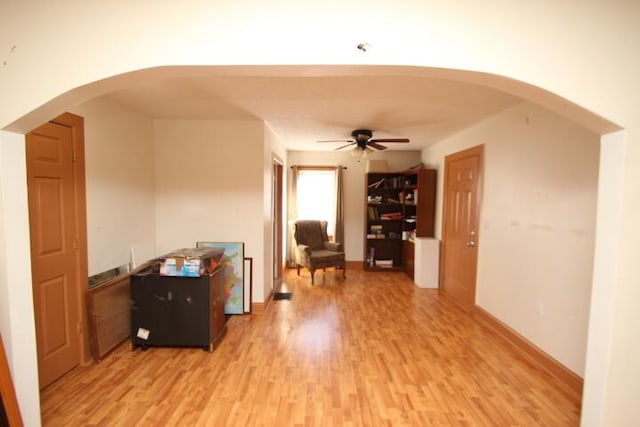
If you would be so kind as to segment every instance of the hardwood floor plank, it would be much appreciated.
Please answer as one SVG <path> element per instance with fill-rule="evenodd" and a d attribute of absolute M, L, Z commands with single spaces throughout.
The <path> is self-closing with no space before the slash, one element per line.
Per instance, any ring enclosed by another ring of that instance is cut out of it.
<path fill-rule="evenodd" d="M 158 348 L 130 351 L 128 343 L 122 345 L 100 363 L 77 368 L 41 393 L 42 421 L 45 426 L 247 425 L 274 426 L 484 426 L 579 425 L 580 397 L 573 395 L 472 317 L 435 290 L 416 288 L 404 273 L 351 271 L 346 280 L 330 271 L 317 273 L 316 285 L 311 287 L 308 276 L 287 272 L 283 277 L 294 298 L 270 303 L 262 316 L 233 316 L 227 321 L 228 334 L 211 354 L 197 348 Z"/>

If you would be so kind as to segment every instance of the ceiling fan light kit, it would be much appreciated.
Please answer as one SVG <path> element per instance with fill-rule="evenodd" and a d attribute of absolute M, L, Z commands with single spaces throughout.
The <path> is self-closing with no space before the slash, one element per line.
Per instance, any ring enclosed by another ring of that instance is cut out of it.
<path fill-rule="evenodd" d="M 365 143 L 371 139 L 373 134 L 371 130 L 363 129 L 360 129 L 352 131 L 351 135 L 356 141 L 357 142 L 363 142 Z"/>
<path fill-rule="evenodd" d="M 367 158 L 371 152 L 375 151 L 368 147 L 360 147 L 358 146 L 356 147 L 350 151 L 350 155 L 353 157 L 362 158 Z"/>

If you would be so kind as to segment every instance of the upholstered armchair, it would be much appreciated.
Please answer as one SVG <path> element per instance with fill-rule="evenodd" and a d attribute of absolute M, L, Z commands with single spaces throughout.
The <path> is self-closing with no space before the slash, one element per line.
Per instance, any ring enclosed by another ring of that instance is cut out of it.
<path fill-rule="evenodd" d="M 296 245 L 295 250 L 295 259 L 297 267 L 297 272 L 300 276 L 300 267 L 305 267 L 309 269 L 311 276 L 311 284 L 314 285 L 314 274 L 315 270 L 321 268 L 326 272 L 326 267 L 333 267 L 337 269 L 342 269 L 343 274 L 343 278 L 346 277 L 345 268 L 345 255 L 342 249 L 342 243 L 338 242 L 329 242 L 327 234 L 327 222 L 316 220 L 297 220 L 292 222 L 292 230 Z"/>

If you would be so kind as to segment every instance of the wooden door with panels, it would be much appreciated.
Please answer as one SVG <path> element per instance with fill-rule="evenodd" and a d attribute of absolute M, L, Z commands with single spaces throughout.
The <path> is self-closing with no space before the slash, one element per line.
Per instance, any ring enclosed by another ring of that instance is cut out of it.
<path fill-rule="evenodd" d="M 474 309 L 475 303 L 479 223 L 479 219 L 482 183 L 483 145 L 466 150 L 445 157 L 443 231 L 441 280 L 443 291 L 453 298 L 463 309 L 470 311 Z"/>
<path fill-rule="evenodd" d="M 83 332 L 86 316 L 84 297 L 87 281 L 86 237 L 86 222 L 84 190 L 84 167 L 77 167 L 78 152 L 82 150 L 82 118 L 67 114 L 30 132 L 26 137 L 27 176 L 31 250 L 32 278 L 40 389 L 45 387 L 82 362 L 85 357 L 85 338 Z"/>

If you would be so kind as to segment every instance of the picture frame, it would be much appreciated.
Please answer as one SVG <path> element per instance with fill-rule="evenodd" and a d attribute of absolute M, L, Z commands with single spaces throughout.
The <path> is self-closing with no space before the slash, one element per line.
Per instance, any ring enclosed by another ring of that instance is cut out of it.
<path fill-rule="evenodd" d="M 244 286 L 244 311 L 247 315 L 251 313 L 252 288 L 253 278 L 253 257 L 245 257 L 244 260 L 245 265 Z"/>
<path fill-rule="evenodd" d="M 209 247 L 225 249 L 221 261 L 224 276 L 225 292 L 226 301 L 225 302 L 225 314 L 244 314 L 246 302 L 245 299 L 245 273 L 244 242 L 208 242 L 200 241 L 195 243 L 197 248 Z"/>

